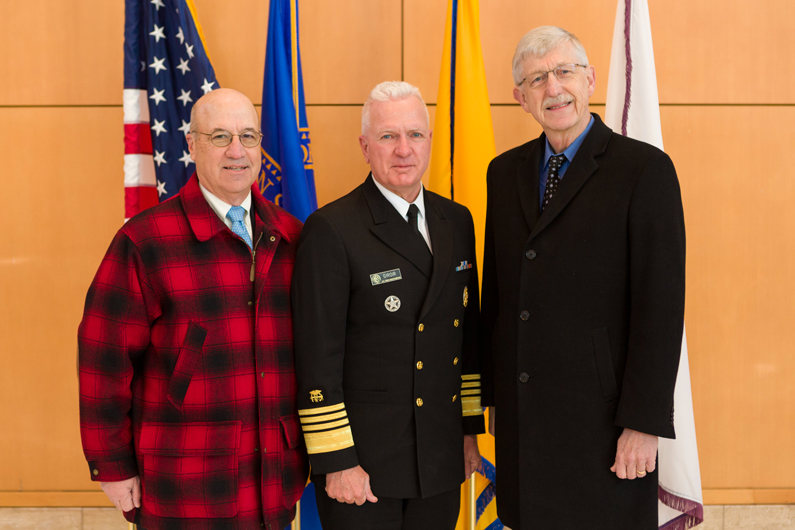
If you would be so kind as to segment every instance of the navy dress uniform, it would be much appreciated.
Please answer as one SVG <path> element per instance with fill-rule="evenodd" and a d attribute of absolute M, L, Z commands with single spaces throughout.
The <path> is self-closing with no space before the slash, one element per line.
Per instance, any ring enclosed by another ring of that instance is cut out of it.
<path fill-rule="evenodd" d="M 369 474 L 371 489 L 380 502 L 351 509 L 374 509 L 386 499 L 428 498 L 450 491 L 458 505 L 458 488 L 465 478 L 463 435 L 484 433 L 477 348 L 479 308 L 474 230 L 471 216 L 466 207 L 423 189 L 426 217 L 433 253 L 384 195 L 371 177 L 346 196 L 318 210 L 307 219 L 299 243 L 292 292 L 299 413 L 312 468 L 312 479 L 316 484 L 319 509 L 323 500 L 335 503 L 323 491 L 326 474 L 360 466 Z"/>

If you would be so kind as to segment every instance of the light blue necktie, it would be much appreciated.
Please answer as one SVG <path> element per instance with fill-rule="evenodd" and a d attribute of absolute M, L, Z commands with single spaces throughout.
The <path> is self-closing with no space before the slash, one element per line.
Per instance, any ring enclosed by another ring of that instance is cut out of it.
<path fill-rule="evenodd" d="M 246 213 L 245 209 L 241 206 L 232 206 L 225 216 L 232 221 L 231 231 L 238 235 L 247 243 L 250 248 L 253 248 L 252 240 L 244 223 L 244 217 Z"/>

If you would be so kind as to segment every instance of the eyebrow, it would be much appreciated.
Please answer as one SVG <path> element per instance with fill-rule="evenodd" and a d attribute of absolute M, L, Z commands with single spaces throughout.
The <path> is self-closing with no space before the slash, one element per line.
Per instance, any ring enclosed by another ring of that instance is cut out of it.
<path fill-rule="evenodd" d="M 246 132 L 250 132 L 248 131 L 258 132 L 257 128 L 249 127 L 247 127 L 240 132 Z M 220 128 L 216 128 L 212 130 L 212 133 L 219 132 L 231 132 L 226 129 Z"/>

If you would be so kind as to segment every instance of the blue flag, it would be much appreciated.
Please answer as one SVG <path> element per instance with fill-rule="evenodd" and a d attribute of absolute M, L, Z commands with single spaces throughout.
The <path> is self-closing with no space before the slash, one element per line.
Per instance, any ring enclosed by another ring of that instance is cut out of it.
<path fill-rule="evenodd" d="M 124 93 L 126 219 L 159 201 L 163 201 L 178 193 L 195 169 L 189 154 L 185 135 L 189 130 L 191 107 L 202 95 L 219 86 L 206 51 L 201 29 L 192 0 L 125 0 Z"/>
<path fill-rule="evenodd" d="M 271 0 L 270 7 L 262 103 L 262 171 L 259 178 L 259 189 L 265 197 L 303 221 L 317 208 L 310 137 L 305 106 L 298 32 L 298 17 L 297 0 Z"/>

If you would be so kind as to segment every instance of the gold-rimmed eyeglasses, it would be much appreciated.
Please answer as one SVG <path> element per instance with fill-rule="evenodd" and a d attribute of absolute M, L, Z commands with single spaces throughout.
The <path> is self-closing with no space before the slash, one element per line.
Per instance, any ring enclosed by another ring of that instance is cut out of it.
<path fill-rule="evenodd" d="M 568 63 L 559 66 L 552 70 L 544 72 L 538 72 L 530 74 L 523 79 L 519 84 L 519 87 L 526 82 L 531 89 L 539 88 L 545 85 L 548 79 L 549 74 L 553 72 L 558 82 L 565 82 L 573 77 L 576 72 L 576 67 L 588 68 L 584 65 L 572 63 Z"/>
<path fill-rule="evenodd" d="M 216 146 L 223 147 L 230 145 L 234 137 L 237 136 L 242 146 L 249 148 L 255 147 L 259 145 L 263 136 L 261 133 L 254 131 L 247 131 L 237 135 L 223 130 L 219 130 L 211 133 L 205 133 L 197 131 L 193 131 L 192 133 L 208 136 L 211 143 Z"/>

